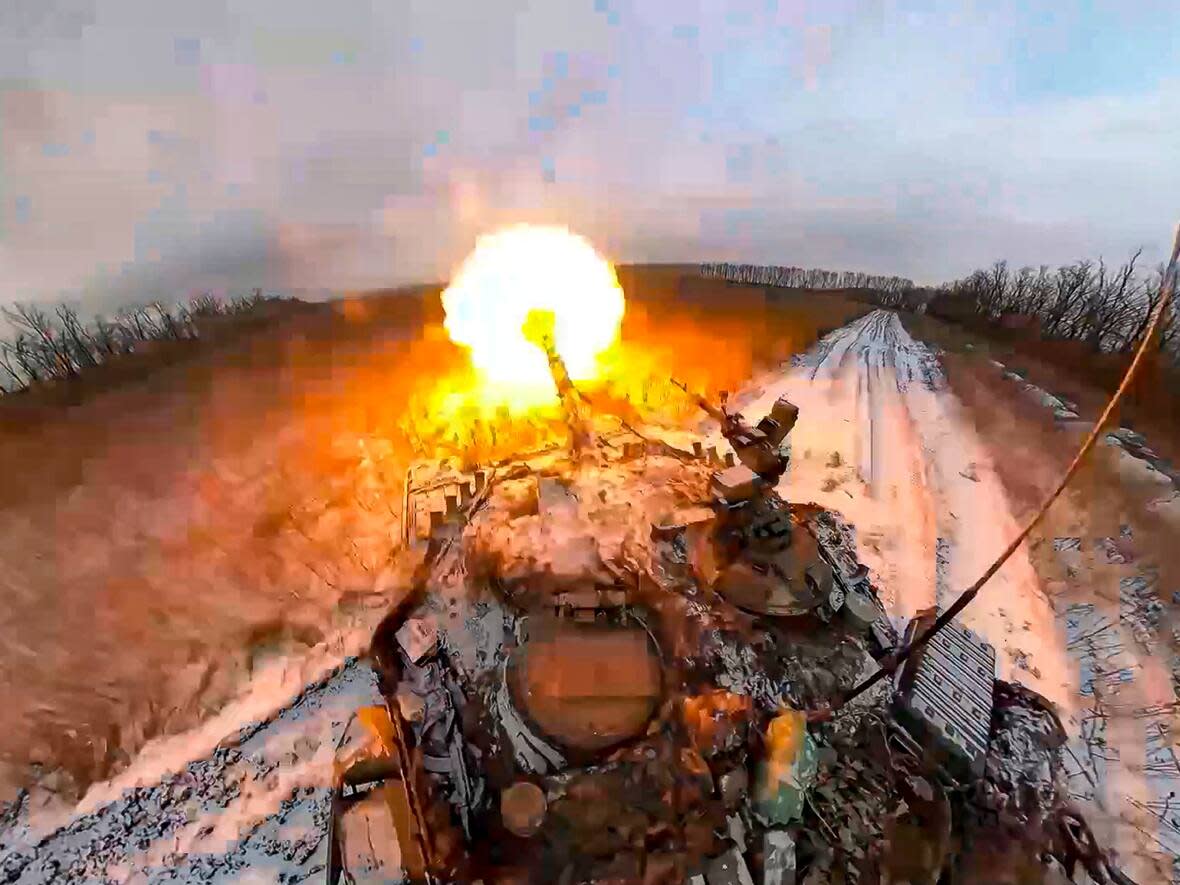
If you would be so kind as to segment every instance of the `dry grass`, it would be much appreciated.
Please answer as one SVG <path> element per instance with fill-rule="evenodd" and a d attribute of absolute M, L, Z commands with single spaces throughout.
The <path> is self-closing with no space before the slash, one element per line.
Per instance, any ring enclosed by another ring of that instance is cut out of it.
<path fill-rule="evenodd" d="M 948 323 L 932 317 L 902 312 L 901 319 L 914 336 L 953 352 L 970 352 L 995 359 L 1022 373 L 1032 382 L 1056 395 L 1079 403 L 1082 415 L 1095 415 L 1100 412 L 1111 392 L 1116 389 L 1130 361 L 1130 354 L 1098 354 L 1079 341 L 1045 341 L 1023 329 L 1007 329 L 980 321 L 968 325 Z M 1149 358 L 1129 391 L 1116 420 L 1145 434 L 1155 449 L 1175 463 L 1180 463 L 1180 369 Z"/>

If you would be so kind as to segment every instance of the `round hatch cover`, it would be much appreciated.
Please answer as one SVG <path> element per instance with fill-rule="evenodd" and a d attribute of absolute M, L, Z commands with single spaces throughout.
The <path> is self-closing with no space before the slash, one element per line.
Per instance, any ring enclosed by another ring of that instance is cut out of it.
<path fill-rule="evenodd" d="M 538 624 L 537 618 L 529 618 L 529 639 L 514 652 L 509 664 L 508 683 L 513 704 L 543 734 L 567 749 L 589 752 L 601 751 L 644 732 L 658 705 L 662 691 L 662 676 L 659 658 L 651 638 L 643 628 L 547 619 Z"/>

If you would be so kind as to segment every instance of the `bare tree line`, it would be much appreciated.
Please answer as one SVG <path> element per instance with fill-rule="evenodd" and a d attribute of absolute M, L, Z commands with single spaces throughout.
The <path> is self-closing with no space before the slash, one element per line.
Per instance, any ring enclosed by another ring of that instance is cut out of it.
<path fill-rule="evenodd" d="M 1128 353 L 1142 335 L 1162 288 L 1163 266 L 1146 273 L 1141 266 L 1141 251 L 1137 251 L 1125 263 L 1113 268 L 1103 260 L 1082 260 L 1055 268 L 1049 266 L 1010 268 L 1006 261 L 998 261 L 989 268 L 977 270 L 963 278 L 934 288 L 916 287 L 912 280 L 900 277 L 783 266 L 724 263 L 701 264 L 700 274 L 738 282 L 796 288 L 864 290 L 870 301 L 882 307 L 924 311 L 952 320 L 975 318 L 1002 325 L 1019 325 L 1033 330 L 1045 339 L 1081 341 L 1098 353 Z M 1180 366 L 1180 294 L 1176 295 L 1159 341 L 1160 350 Z"/>
<path fill-rule="evenodd" d="M 210 318 L 247 313 L 270 299 L 257 289 L 249 294 L 224 301 L 209 293 L 196 296 L 185 303 L 170 305 L 158 302 L 122 308 L 110 319 L 99 316 L 88 322 L 71 305 L 59 304 L 50 309 L 24 303 L 0 307 L 0 313 L 11 329 L 9 338 L 0 338 L 0 393 L 10 393 L 28 388 L 39 383 L 76 377 L 116 357 L 142 350 L 148 342 L 185 340 L 199 338 L 201 322 Z"/>
<path fill-rule="evenodd" d="M 1011 269 L 1004 260 L 930 292 L 925 309 L 933 315 L 960 320 L 975 316 L 996 324 L 1019 324 L 1034 329 L 1042 338 L 1083 342 L 1098 353 L 1125 353 L 1132 350 L 1144 331 L 1161 292 L 1164 267 L 1145 274 L 1140 267 L 1141 252 L 1137 251 L 1122 266 L 1110 267 L 1102 260 L 1082 260 L 1053 269 L 1046 266 Z M 1180 364 L 1180 297 L 1174 296 L 1159 342 L 1160 350 Z"/>
<path fill-rule="evenodd" d="M 864 289 L 897 296 L 915 288 L 913 280 L 895 276 L 874 275 L 855 271 L 832 271 L 818 268 L 806 269 L 798 267 L 724 263 L 708 263 L 700 265 L 700 273 L 707 277 L 718 277 L 737 282 L 810 289 Z"/>

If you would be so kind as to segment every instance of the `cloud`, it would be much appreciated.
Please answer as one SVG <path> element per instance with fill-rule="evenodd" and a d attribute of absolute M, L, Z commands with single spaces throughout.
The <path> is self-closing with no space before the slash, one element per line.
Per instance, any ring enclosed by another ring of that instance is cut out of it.
<path fill-rule="evenodd" d="M 360 288 L 447 277 L 481 230 L 517 220 L 562 221 L 590 236 L 616 260 L 738 259 L 849 267 L 936 281 L 995 259 L 1054 263 L 1098 252 L 1114 259 L 1141 244 L 1158 258 L 1176 212 L 1180 63 L 1167 51 L 1139 52 L 1180 23 L 1172 5 L 1032 3 L 851 2 L 651 2 L 596 0 L 560 4 L 497 0 L 476 6 L 457 0 L 397 4 L 263 0 L 246 4 L 13 0 L 0 16 L 0 298 L 126 300 L 209 285 L 293 289 Z"/>

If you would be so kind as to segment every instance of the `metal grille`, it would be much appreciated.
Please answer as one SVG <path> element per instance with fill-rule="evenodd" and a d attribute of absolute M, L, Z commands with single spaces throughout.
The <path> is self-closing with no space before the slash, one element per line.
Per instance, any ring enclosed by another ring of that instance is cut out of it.
<path fill-rule="evenodd" d="M 944 755 L 951 771 L 976 776 L 982 773 L 989 737 L 992 714 L 996 655 L 995 649 L 976 633 L 952 621 L 926 647 L 918 658 L 906 667 L 900 681 L 901 689 L 896 700 L 899 718 L 923 745 Z"/>

